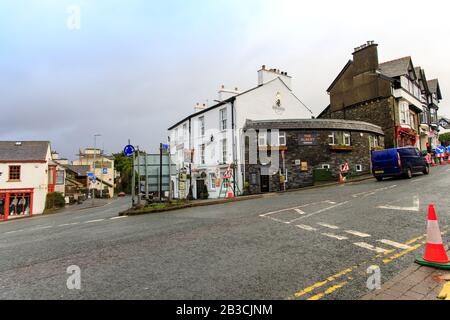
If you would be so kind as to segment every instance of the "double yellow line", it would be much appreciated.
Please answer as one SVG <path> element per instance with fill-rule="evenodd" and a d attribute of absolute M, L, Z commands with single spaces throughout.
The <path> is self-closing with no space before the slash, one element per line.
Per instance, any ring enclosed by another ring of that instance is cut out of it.
<path fill-rule="evenodd" d="M 396 249 L 392 249 L 394 250 L 387 251 L 381 254 L 379 254 L 373 259 L 365 261 L 357 265 L 347 268 L 333 275 L 328 277 L 322 281 L 318 282 L 295 293 L 287 299 L 292 300 L 297 299 L 306 295 L 317 289 L 322 287 L 335 281 L 345 276 L 347 277 L 346 280 L 339 283 L 330 287 L 324 291 L 314 295 L 306 300 L 319 300 L 328 295 L 340 289 L 349 283 L 353 278 L 349 275 L 359 268 L 396 251 Z M 423 235 L 412 239 L 404 243 L 404 244 L 409 246 L 415 243 L 417 243 L 409 248 L 401 251 L 382 260 L 383 264 L 387 264 L 411 252 L 416 250 L 421 247 L 424 243 L 425 235 Z M 444 235 L 447 231 L 443 232 Z"/>

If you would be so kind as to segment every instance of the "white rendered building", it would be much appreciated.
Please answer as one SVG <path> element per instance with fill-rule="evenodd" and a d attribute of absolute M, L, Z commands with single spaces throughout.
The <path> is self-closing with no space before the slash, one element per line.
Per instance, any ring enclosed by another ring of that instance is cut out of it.
<path fill-rule="evenodd" d="M 238 192 L 235 194 L 241 193 L 244 187 L 243 158 L 243 149 L 240 143 L 241 133 L 247 119 L 252 120 L 292 119 L 311 118 L 313 113 L 299 100 L 292 90 L 291 83 L 292 78 L 285 72 L 274 69 L 267 69 L 264 65 L 258 72 L 258 85 L 246 91 L 228 90 L 223 87 L 219 90 L 219 96 L 216 104 L 212 106 L 199 105 L 195 106 L 196 112 L 179 121 L 169 128 L 170 149 L 173 162 L 177 164 L 177 175 L 172 177 L 172 182 L 174 197 L 183 199 L 187 197 L 191 185 L 193 198 L 199 198 L 202 190 L 206 184 L 210 198 L 218 198 L 222 178 L 229 165 L 235 163 L 234 176 Z"/>

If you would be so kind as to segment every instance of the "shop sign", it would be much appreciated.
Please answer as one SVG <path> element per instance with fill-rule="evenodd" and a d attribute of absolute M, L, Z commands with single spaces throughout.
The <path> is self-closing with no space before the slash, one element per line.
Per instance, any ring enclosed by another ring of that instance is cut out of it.
<path fill-rule="evenodd" d="M 300 146 L 317 145 L 317 133 L 313 133 L 300 133 L 298 136 L 298 142 Z"/>

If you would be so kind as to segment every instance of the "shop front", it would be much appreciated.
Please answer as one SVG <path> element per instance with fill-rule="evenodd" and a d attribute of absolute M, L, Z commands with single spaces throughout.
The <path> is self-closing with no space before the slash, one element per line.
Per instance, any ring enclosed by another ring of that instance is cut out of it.
<path fill-rule="evenodd" d="M 32 216 L 33 210 L 33 189 L 0 189 L 0 220 L 6 220 L 15 218 L 28 216 Z"/>
<path fill-rule="evenodd" d="M 396 130 L 397 147 L 415 146 L 419 147 L 418 145 L 420 142 L 419 136 L 416 132 L 411 129 L 407 128 L 397 127 Z"/>

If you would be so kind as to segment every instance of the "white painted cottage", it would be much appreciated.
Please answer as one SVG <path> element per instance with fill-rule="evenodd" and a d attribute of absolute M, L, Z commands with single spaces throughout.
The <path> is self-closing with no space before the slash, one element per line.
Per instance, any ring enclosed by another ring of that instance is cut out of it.
<path fill-rule="evenodd" d="M 0 141 L 0 220 L 5 220 L 39 214 L 44 212 L 47 193 L 55 191 L 56 170 L 56 166 L 52 161 L 50 142 L 46 141 Z"/>
<path fill-rule="evenodd" d="M 311 118 L 312 113 L 293 92 L 291 85 L 292 78 L 285 72 L 274 69 L 268 69 L 264 65 L 258 72 L 258 85 L 246 91 L 228 90 L 223 87 L 219 90 L 219 96 L 216 104 L 208 107 L 197 104 L 195 112 L 179 121 L 168 129 L 169 133 L 171 156 L 177 167 L 177 175 L 172 177 L 172 184 L 175 198 L 186 198 L 191 185 L 193 198 L 199 198 L 202 189 L 207 186 L 210 198 L 218 198 L 223 176 L 229 165 L 235 163 L 234 175 L 238 192 L 235 194 L 242 193 L 244 185 L 244 175 L 242 171 L 243 155 L 243 149 L 240 144 L 240 135 L 247 119 L 252 120 L 292 119 Z"/>

